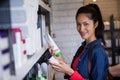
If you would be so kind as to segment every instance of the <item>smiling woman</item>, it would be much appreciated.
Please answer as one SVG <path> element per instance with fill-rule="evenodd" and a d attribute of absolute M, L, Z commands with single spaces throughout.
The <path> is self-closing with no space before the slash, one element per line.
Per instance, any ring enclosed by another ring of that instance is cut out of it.
<path fill-rule="evenodd" d="M 63 60 L 59 60 L 59 64 L 57 64 L 50 62 L 51 66 L 56 70 L 60 72 L 66 73 L 65 78 L 68 78 L 70 80 L 106 80 L 108 72 L 108 58 L 104 48 L 102 44 L 104 44 L 103 32 L 104 28 L 103 22 L 102 19 L 101 13 L 98 6 L 95 4 L 88 4 L 90 5 L 83 6 L 79 8 L 76 14 L 76 18 L 77 30 L 82 38 L 85 40 L 82 44 L 78 49 L 78 50 L 73 58 L 73 60 L 70 68 Z M 58 58 L 61 57 L 60 55 Z"/>

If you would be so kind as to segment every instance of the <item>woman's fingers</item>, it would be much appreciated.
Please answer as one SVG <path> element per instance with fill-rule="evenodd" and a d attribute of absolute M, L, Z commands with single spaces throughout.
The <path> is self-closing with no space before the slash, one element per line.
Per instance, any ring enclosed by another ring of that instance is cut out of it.
<path fill-rule="evenodd" d="M 63 61 L 59 61 L 60 63 L 59 64 L 52 62 L 50 62 L 51 66 L 55 69 L 62 69 L 62 68 L 65 63 Z"/>
<path fill-rule="evenodd" d="M 49 51 L 52 55 L 53 53 L 53 46 L 48 46 Z"/>
<path fill-rule="evenodd" d="M 58 65 L 55 64 L 53 65 L 51 65 L 54 70 L 61 72 L 61 68 L 62 70 L 61 65 L 57 64 Z"/>
<path fill-rule="evenodd" d="M 50 46 L 48 45 L 49 52 L 53 55 L 55 55 L 55 52 L 56 54 L 59 50 L 60 49 L 53 50 L 54 46 Z"/>
<path fill-rule="evenodd" d="M 65 64 L 65 62 L 61 60 L 58 62 L 61 64 Z"/>

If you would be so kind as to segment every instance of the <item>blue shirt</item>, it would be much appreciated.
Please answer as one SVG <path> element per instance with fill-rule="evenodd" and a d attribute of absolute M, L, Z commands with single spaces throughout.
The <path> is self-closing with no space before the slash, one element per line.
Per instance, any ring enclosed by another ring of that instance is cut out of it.
<path fill-rule="evenodd" d="M 80 58 L 78 63 L 77 68 L 78 72 L 87 80 L 106 80 L 106 79 L 108 72 L 108 65 L 109 67 L 108 61 L 108 57 L 103 46 L 101 45 L 102 41 L 103 40 L 99 39 L 97 40 L 96 40 L 88 44 L 85 49 L 84 52 Z M 80 47 L 76 53 L 73 59 L 73 62 L 74 60 L 80 53 L 83 49 L 83 48 L 85 45 L 85 40 L 82 45 L 81 47 L 80 45 Z M 91 69 L 90 75 L 89 76 L 88 65 L 88 54 L 89 53 L 90 53 L 90 57 Z M 92 51 L 90 52 L 88 51 L 90 51 L 91 46 L 92 46 L 95 45 L 97 46 L 93 47 Z"/>

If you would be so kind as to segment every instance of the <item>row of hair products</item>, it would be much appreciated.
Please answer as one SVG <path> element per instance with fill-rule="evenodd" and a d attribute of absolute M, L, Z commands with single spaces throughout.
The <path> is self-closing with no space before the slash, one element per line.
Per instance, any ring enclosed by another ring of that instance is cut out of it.
<path fill-rule="evenodd" d="M 29 72 L 28 75 L 23 79 L 26 80 L 48 80 L 48 67 L 47 63 L 43 62 L 44 63 L 39 64 L 41 63 L 36 63 Z"/>
<path fill-rule="evenodd" d="M 9 31 L 7 30 L 0 30 L 0 74 L 1 72 L 0 77 L 1 75 L 0 79 L 2 77 L 3 80 L 5 80 L 9 79 L 10 73 L 10 62 L 11 64 L 10 59 L 10 53 L 9 40 L 9 33 L 8 35 Z M 9 77 L 6 77 L 7 76 Z"/>

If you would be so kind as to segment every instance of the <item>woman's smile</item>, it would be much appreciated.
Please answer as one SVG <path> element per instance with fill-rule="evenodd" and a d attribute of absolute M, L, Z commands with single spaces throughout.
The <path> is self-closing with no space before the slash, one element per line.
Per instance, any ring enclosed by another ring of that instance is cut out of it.
<path fill-rule="evenodd" d="M 81 37 L 83 37 L 87 35 L 87 32 L 80 32 Z"/>

